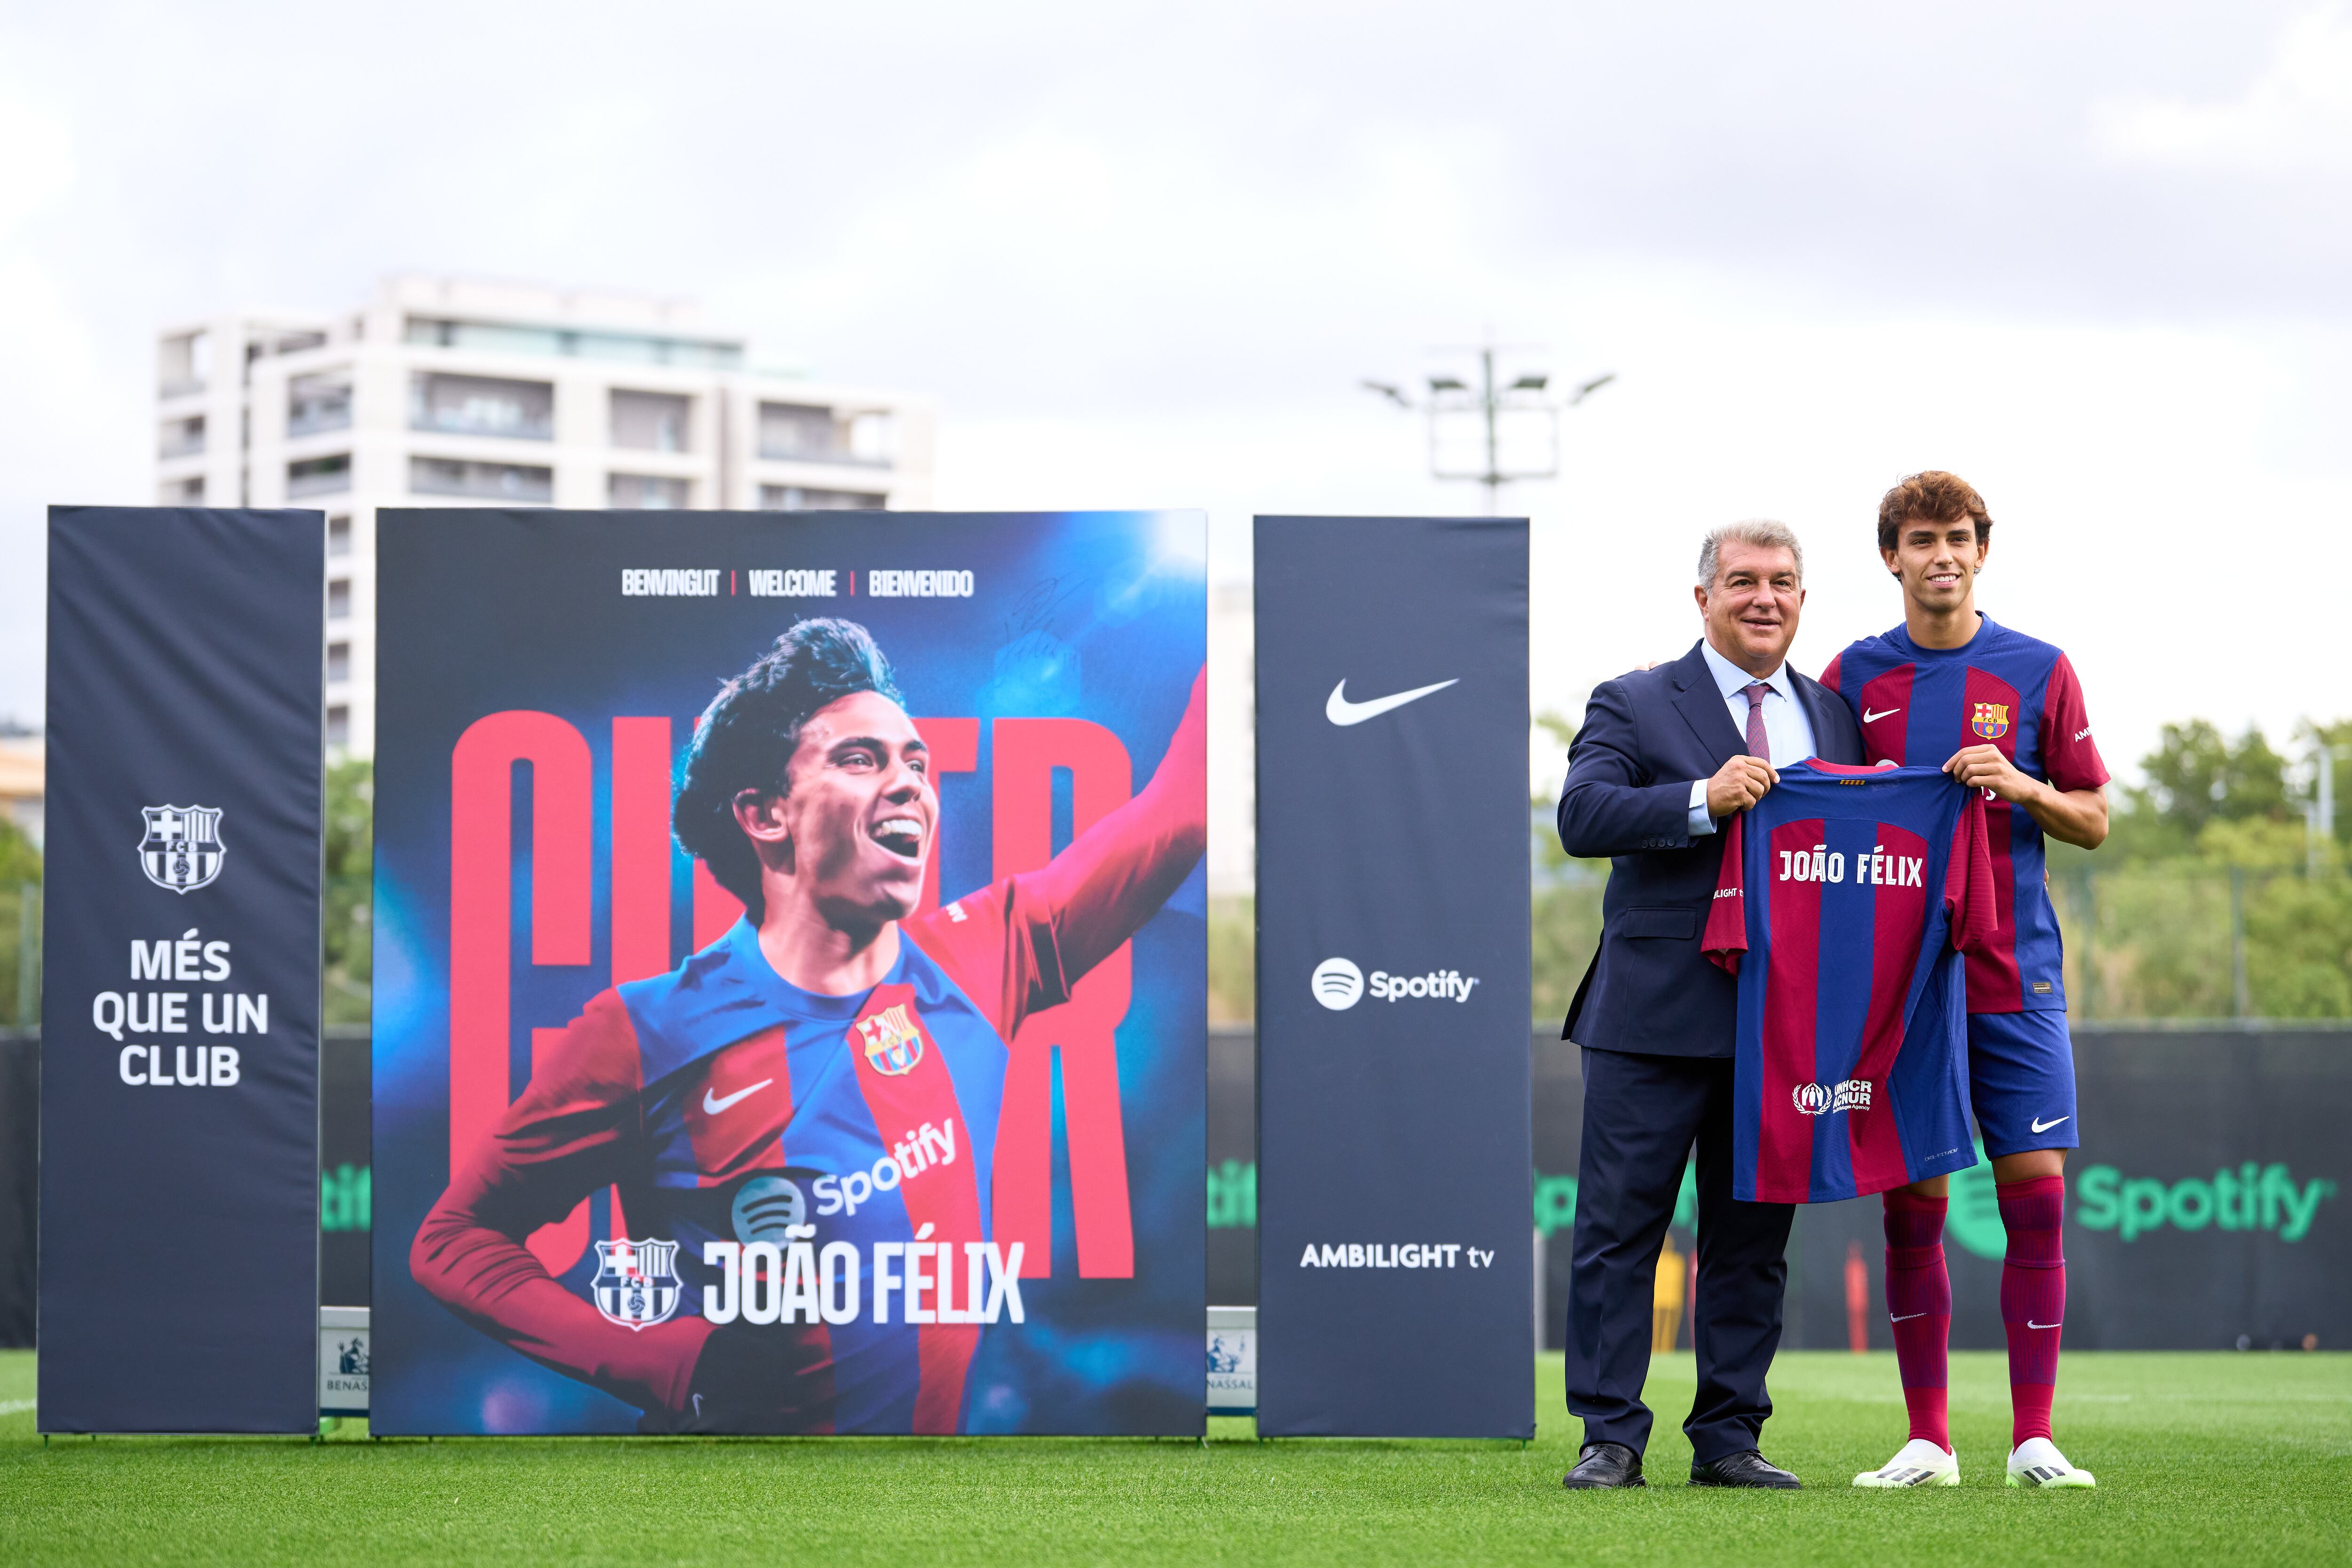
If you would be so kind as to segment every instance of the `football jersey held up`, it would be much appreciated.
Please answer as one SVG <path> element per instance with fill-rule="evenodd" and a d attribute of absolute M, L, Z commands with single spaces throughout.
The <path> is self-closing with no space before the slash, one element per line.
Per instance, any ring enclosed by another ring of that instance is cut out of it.
<path fill-rule="evenodd" d="M 2093 739 L 2081 685 L 2067 657 L 2057 647 L 1981 616 L 1978 634 L 1961 648 L 1923 649 L 1901 627 L 1850 644 L 1822 672 L 1821 682 L 1846 700 L 1861 728 L 1866 761 L 1938 769 L 1962 748 L 1991 743 L 2019 770 L 2063 792 L 2100 788 L 2110 779 Z M 1995 926 L 1988 942 L 1966 960 L 1969 1012 L 2064 1011 L 2062 941 L 2046 882 L 2043 831 L 2023 806 L 1987 798 L 1988 851 L 1994 875 Z"/>
<path fill-rule="evenodd" d="M 1981 946 L 1994 927 L 1994 886 L 1982 796 L 1931 768 L 1856 768 L 1810 761 L 1790 767 L 1757 805 L 1731 819 L 1703 946 L 1738 983 L 1734 1110 L 1734 1196 L 1748 1202 L 1830 1202 L 1885 1190 L 1974 1164 L 1967 1092 L 1966 1001 L 1960 953 Z"/>

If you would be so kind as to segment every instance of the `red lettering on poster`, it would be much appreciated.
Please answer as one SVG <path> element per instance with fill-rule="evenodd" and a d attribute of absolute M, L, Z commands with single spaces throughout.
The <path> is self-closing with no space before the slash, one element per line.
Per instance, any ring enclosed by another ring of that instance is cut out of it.
<path fill-rule="evenodd" d="M 486 716 L 468 728 L 452 751 L 451 783 L 449 1151 L 453 1178 L 467 1153 L 491 1131 L 513 1098 L 509 1069 L 513 848 L 511 825 L 515 764 L 531 767 L 531 962 L 536 964 L 586 964 L 590 960 L 592 773 L 588 745 L 572 725 L 542 711 L 511 710 Z M 543 1260 L 568 1253 L 575 1261 L 587 1238 L 585 1200 L 567 1219 L 536 1232 L 529 1244 Z M 533 1056 L 561 1037 L 562 1030 L 533 1030 Z"/>
<path fill-rule="evenodd" d="M 592 788 L 590 753 L 585 741 L 571 724 L 542 711 L 509 710 L 478 719 L 459 739 L 452 754 L 450 942 L 450 1146 L 452 1167 L 489 1130 L 510 1101 L 509 1058 L 513 847 L 510 832 L 514 765 L 530 764 L 532 802 L 531 962 L 540 964 L 585 964 L 590 959 Z"/>
<path fill-rule="evenodd" d="M 1060 1056 L 1079 1277 L 1132 1278 L 1133 1243 L 1114 1040 L 1130 999 L 1131 948 L 1124 944 L 1073 986 L 1071 1001 L 1026 1019 L 1012 1038 L 994 1158 L 993 1237 L 1000 1245 L 1024 1244 L 1023 1277 L 1051 1276 L 1051 1073 L 1055 1050 Z M 1122 743 L 1105 727 L 1076 719 L 1004 719 L 993 723 L 992 879 L 1045 867 L 1052 857 L 1052 774 L 1064 768 L 1072 774 L 1072 834 L 1079 835 L 1132 796 L 1131 763 Z"/>
<path fill-rule="evenodd" d="M 671 720 L 658 717 L 615 717 L 612 721 L 613 749 L 612 810 L 611 977 L 614 985 L 667 973 L 672 966 L 671 947 Z"/>

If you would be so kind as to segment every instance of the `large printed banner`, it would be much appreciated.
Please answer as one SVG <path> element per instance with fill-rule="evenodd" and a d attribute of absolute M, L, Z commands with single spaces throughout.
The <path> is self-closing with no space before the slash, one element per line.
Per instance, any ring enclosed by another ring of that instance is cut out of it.
<path fill-rule="evenodd" d="M 48 545 L 47 817 L 40 1127 L 38 1424 L 44 1432 L 315 1432 L 321 777 L 320 720 L 324 515 L 315 511 L 58 507 L 51 510 Z"/>
<path fill-rule="evenodd" d="M 1533 1435 L 1530 1194 L 1528 529 L 1519 520 L 1258 518 L 1255 535 L 1257 748 L 1259 1426 L 1262 1435 L 1526 1436 Z"/>
<path fill-rule="evenodd" d="M 1197 514 L 669 514 L 423 510 L 380 513 L 375 927 L 373 1418 L 377 1432 L 1198 1433 L 1203 1425 L 1205 521 Z"/>

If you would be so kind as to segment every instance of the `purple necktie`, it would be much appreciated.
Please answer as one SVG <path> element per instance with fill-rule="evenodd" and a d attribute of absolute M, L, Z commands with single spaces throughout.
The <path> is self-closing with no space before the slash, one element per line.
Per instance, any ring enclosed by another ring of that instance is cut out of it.
<path fill-rule="evenodd" d="M 1748 702 L 1745 736 L 1747 754 L 1769 761 L 1769 744 L 1763 714 L 1762 704 L 1765 694 L 1771 689 L 1765 682 L 1751 682 L 1742 689 Z"/>

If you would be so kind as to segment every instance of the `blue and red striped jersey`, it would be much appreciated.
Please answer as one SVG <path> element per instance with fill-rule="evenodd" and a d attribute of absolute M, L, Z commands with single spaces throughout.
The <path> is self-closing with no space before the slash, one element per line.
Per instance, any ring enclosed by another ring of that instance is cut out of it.
<path fill-rule="evenodd" d="M 1703 946 L 1712 959 L 1738 977 L 1734 1113 L 1734 1196 L 1748 1202 L 1830 1202 L 1889 1189 L 1973 1164 L 1966 1073 L 1966 1013 L 1959 951 L 1978 947 L 1991 930 L 1994 889 L 1981 798 L 1935 769 L 1848 767 L 1810 760 L 1789 768 L 1758 805 L 1731 820 Z"/>
<path fill-rule="evenodd" d="M 1976 637 L 1959 649 L 1924 649 L 1902 627 L 1851 644 L 1822 671 L 1822 683 L 1843 697 L 1860 723 L 1866 760 L 1938 769 L 1963 747 L 1992 743 L 2021 772 L 2067 792 L 2102 787 L 2110 778 L 2094 742 L 2079 679 L 2061 649 L 1982 617 Z M 2062 937 L 2046 884 L 2044 835 L 2027 810 L 1988 796 L 1989 850 L 1995 881 L 1998 916 L 1990 941 L 1967 960 L 1968 1012 L 2064 1011 Z"/>

